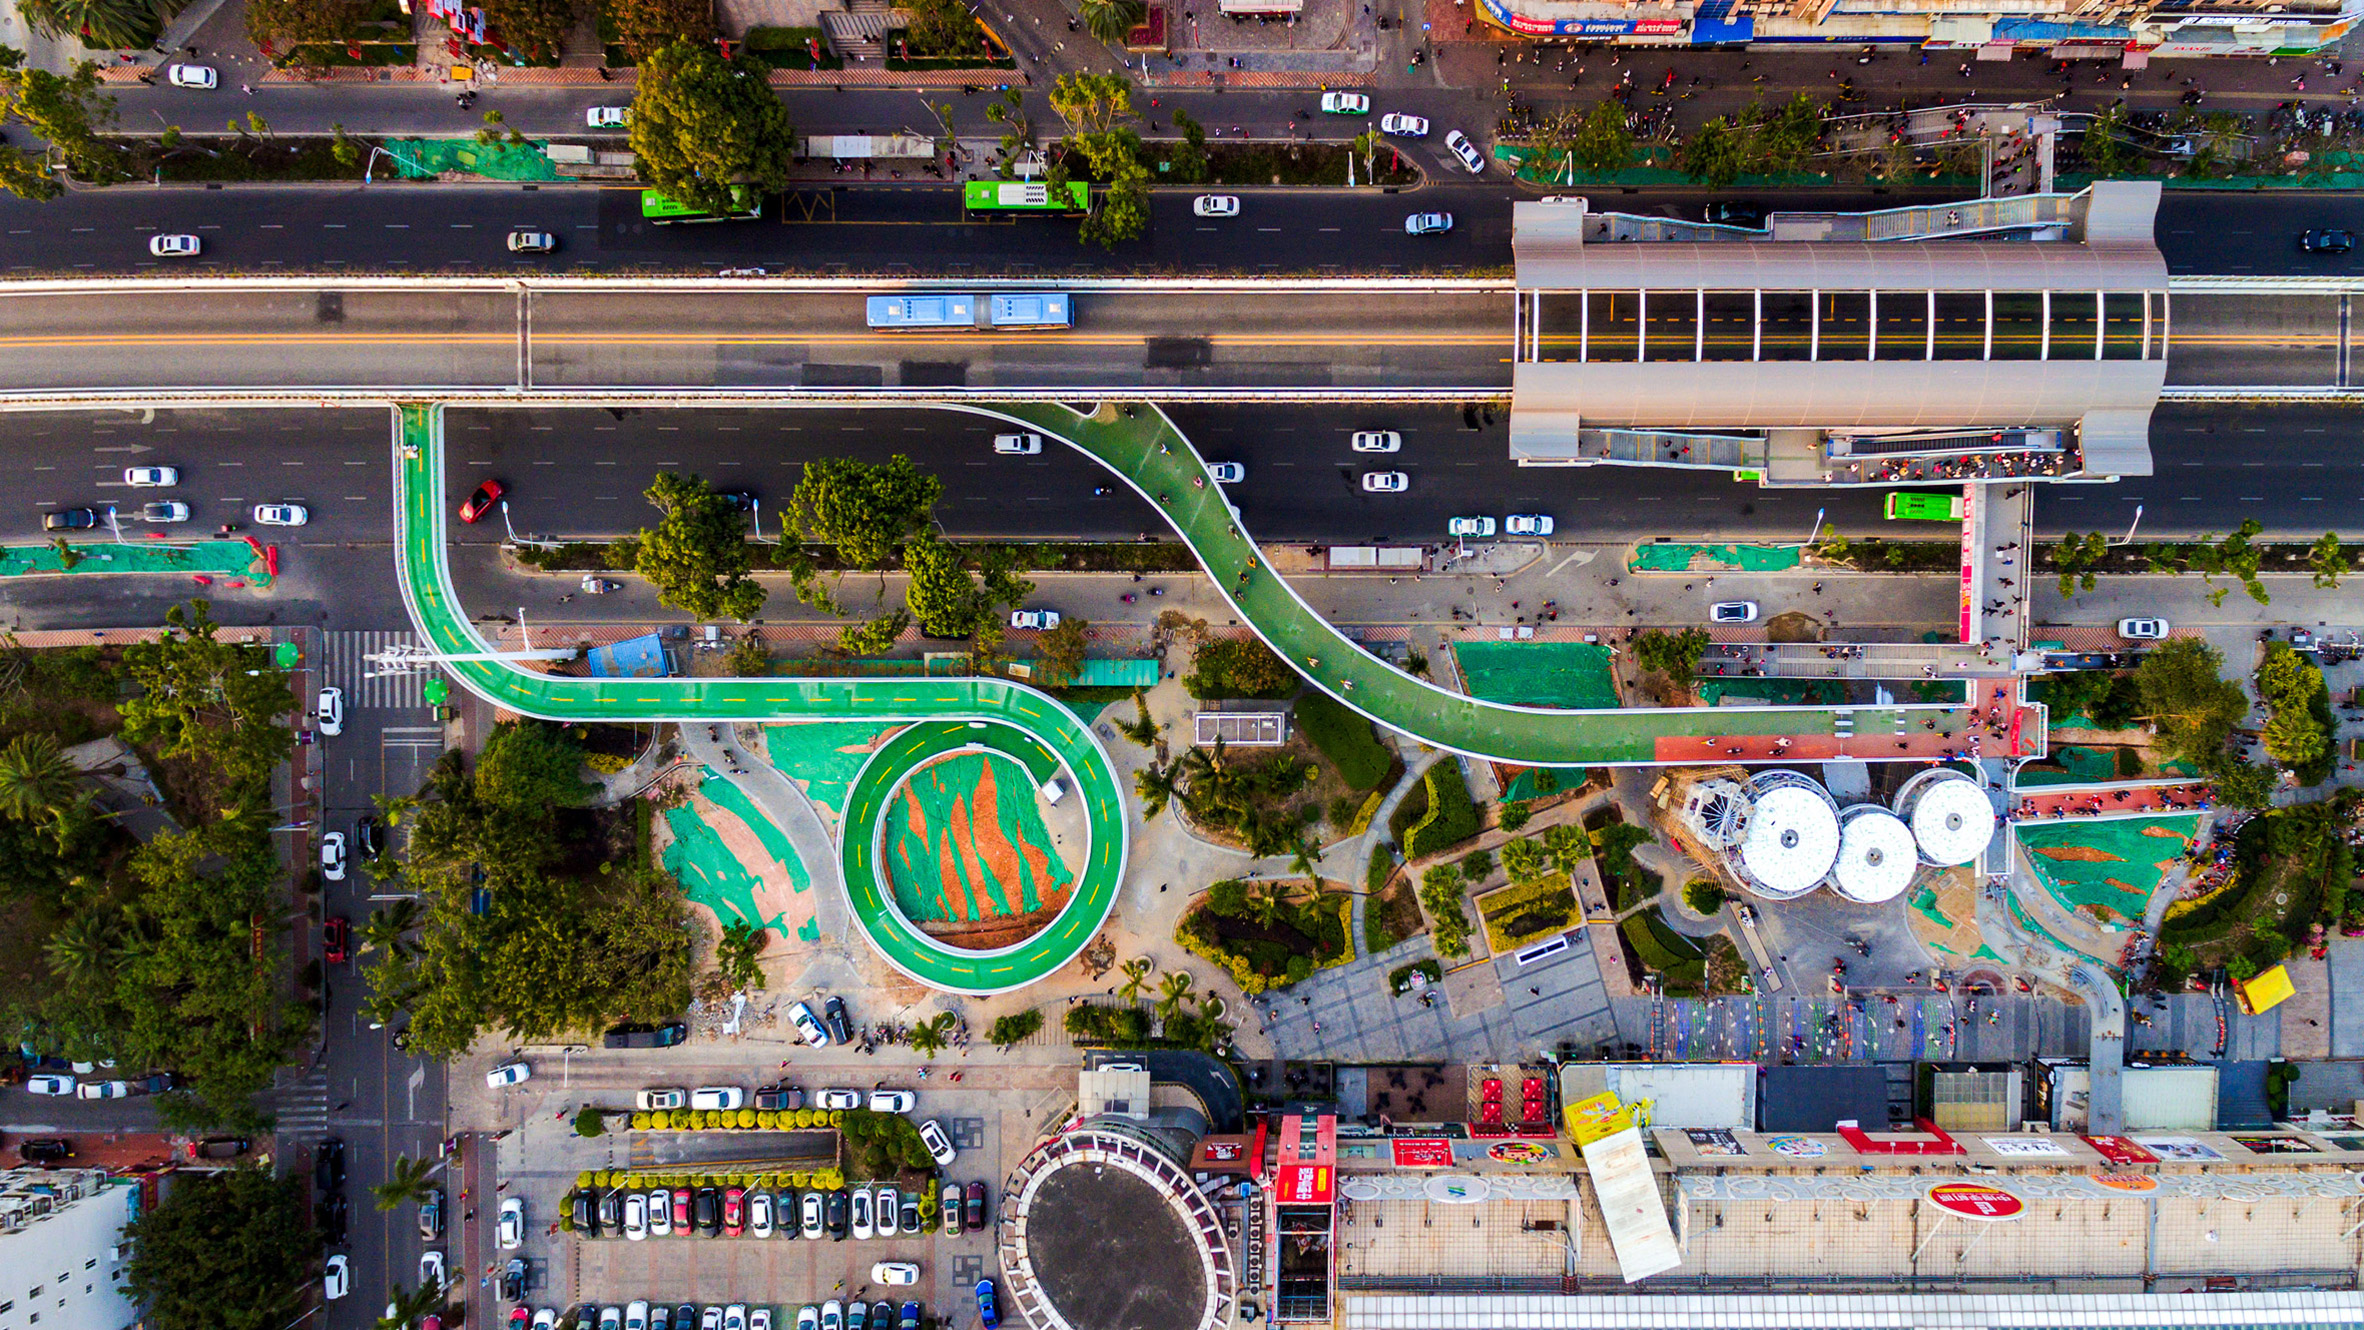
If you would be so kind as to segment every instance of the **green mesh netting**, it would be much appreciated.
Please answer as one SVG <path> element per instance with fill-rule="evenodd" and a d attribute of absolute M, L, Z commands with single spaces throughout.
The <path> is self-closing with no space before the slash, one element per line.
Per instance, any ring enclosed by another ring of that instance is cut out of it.
<path fill-rule="evenodd" d="M 472 138 L 458 139 L 406 139 L 389 141 L 382 146 L 405 178 L 428 179 L 451 171 L 506 181 L 551 181 L 561 178 L 546 154 L 547 140 L 528 140 L 520 145 L 503 142 L 483 144 Z"/>

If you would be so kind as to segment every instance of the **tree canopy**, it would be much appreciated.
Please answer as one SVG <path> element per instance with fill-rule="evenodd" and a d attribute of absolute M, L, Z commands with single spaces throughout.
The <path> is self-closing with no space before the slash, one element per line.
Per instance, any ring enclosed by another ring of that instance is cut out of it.
<path fill-rule="evenodd" d="M 640 59 L 629 141 L 643 177 L 673 201 L 719 213 L 732 208 L 735 186 L 773 193 L 785 187 L 795 150 L 794 131 L 784 107 L 768 84 L 768 67 L 744 56 L 727 60 L 711 47 L 681 40 Z"/>
<path fill-rule="evenodd" d="M 51 39 L 72 38 L 89 48 L 129 49 L 147 46 L 155 39 L 170 11 L 179 7 L 160 0 L 19 0 L 18 10 L 30 27 Z"/>
<path fill-rule="evenodd" d="M 580 15 L 581 0 L 483 0 L 487 25 L 530 59 L 554 58 L 560 54 Z"/>
<path fill-rule="evenodd" d="M 847 565 L 861 570 L 885 567 L 900 543 L 928 528 L 944 486 L 939 478 L 919 468 L 907 455 L 895 454 L 885 464 L 874 465 L 846 457 L 823 457 L 806 462 L 792 495 L 786 517 L 802 540 L 833 546 Z"/>
<path fill-rule="evenodd" d="M 365 0 L 244 0 L 243 11 L 248 36 L 259 46 L 284 53 L 299 45 L 343 44 L 368 13 Z"/>
<path fill-rule="evenodd" d="M 453 753 L 445 754 L 417 805 L 404 814 L 413 827 L 400 868 L 425 905 L 367 933 L 373 940 L 371 1011 L 381 1020 L 408 1011 L 410 1048 L 426 1056 L 452 1056 L 490 1028 L 527 1041 L 588 1032 L 616 1021 L 661 1019 L 679 1012 L 688 1000 L 690 961 L 685 906 L 678 886 L 656 868 L 616 858 L 595 820 L 569 811 L 586 793 L 574 773 L 583 759 L 571 736 L 560 727 L 529 721 L 500 724 L 489 734 L 473 772 Z"/>
<path fill-rule="evenodd" d="M 0 120 L 19 123 L 60 152 L 70 170 L 84 179 L 110 181 L 120 175 L 121 150 L 105 141 L 100 134 L 113 124 L 115 99 L 101 92 L 95 64 L 79 61 L 68 76 L 25 66 L 25 53 L 0 45 Z M 40 150 L 0 147 L 0 187 L 27 199 L 46 200 L 63 193 Z"/>
<path fill-rule="evenodd" d="M 602 0 L 604 16 L 627 60 L 637 63 L 668 47 L 680 43 L 711 48 L 716 34 L 711 0 Z"/>
<path fill-rule="evenodd" d="M 2135 675 L 2143 713 L 2156 732 L 2162 757 L 2191 762 L 2205 770 L 2223 758 L 2234 727 L 2246 714 L 2249 704 L 2238 686 L 2220 678 L 2221 655 L 2200 638 L 2173 638 L 2146 652 Z"/>
<path fill-rule="evenodd" d="M 281 1330 L 312 1295 L 313 1265 L 324 1245 L 304 1202 L 302 1177 L 296 1174 L 276 1175 L 267 1170 L 242 1168 L 212 1175 L 181 1175 L 166 1192 L 163 1200 L 127 1226 L 129 1250 L 124 1269 L 130 1295 L 144 1306 L 152 1330 Z"/>
<path fill-rule="evenodd" d="M 127 646 L 122 657 L 124 671 L 139 691 L 120 705 L 126 739 L 211 768 L 222 784 L 226 803 L 267 798 L 267 780 L 292 752 L 293 734 L 281 721 L 295 708 L 288 675 L 275 667 L 269 649 L 263 645 L 221 642 L 207 600 L 197 599 L 167 609 L 164 637 Z"/>
<path fill-rule="evenodd" d="M 904 561 L 907 574 L 906 606 L 925 634 L 944 638 L 972 636 L 991 623 L 998 608 L 1020 604 L 1034 590 L 1032 582 L 1015 574 L 1003 559 L 988 559 L 981 580 L 967 570 L 962 548 L 937 539 L 932 533 L 923 533 L 905 546 Z"/>
<path fill-rule="evenodd" d="M 640 531 L 634 569 L 657 589 L 662 603 L 703 619 L 729 617 L 747 621 L 760 611 L 767 595 L 764 588 L 750 577 L 745 516 L 698 475 L 659 473 L 644 495 L 663 515 L 656 528 Z"/>

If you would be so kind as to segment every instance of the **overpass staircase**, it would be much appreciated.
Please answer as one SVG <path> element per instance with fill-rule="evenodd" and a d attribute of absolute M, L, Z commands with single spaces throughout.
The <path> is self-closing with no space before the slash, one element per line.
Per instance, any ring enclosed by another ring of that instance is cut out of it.
<path fill-rule="evenodd" d="M 824 11 L 820 16 L 825 36 L 832 52 L 849 61 L 875 61 L 883 64 L 885 57 L 884 37 L 892 24 L 892 7 L 888 0 L 850 0 L 845 11 Z"/>

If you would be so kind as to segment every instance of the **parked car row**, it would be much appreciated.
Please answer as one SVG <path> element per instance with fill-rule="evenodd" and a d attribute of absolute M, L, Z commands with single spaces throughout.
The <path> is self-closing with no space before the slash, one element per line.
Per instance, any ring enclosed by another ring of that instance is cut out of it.
<path fill-rule="evenodd" d="M 346 1174 L 345 1147 L 340 1138 L 330 1137 L 319 1142 L 314 1149 L 314 1186 L 316 1219 L 328 1246 L 335 1247 L 345 1245 L 349 1220 L 349 1203 L 343 1191 Z"/>
<path fill-rule="evenodd" d="M 620 1236 L 628 1241 L 680 1236 L 855 1240 L 923 1234 L 919 1193 L 887 1185 L 832 1190 L 728 1186 L 579 1189 L 568 1195 L 569 1226 L 583 1237 Z M 974 1180 L 963 1187 L 944 1183 L 938 1223 L 943 1233 L 954 1236 L 986 1226 L 986 1183 Z M 499 1233 L 502 1247 L 510 1248 L 511 1206 L 520 1243 L 525 1229 L 522 1202 L 503 1201 Z M 917 1268 L 909 1266 L 909 1278 L 874 1273 L 874 1283 L 916 1283 Z M 440 1234 L 440 1194 L 430 1198 L 436 1210 L 436 1233 Z M 878 1272 L 906 1264 L 881 1261 Z M 428 1232 L 422 1203 L 422 1237 L 437 1236 Z"/>
<path fill-rule="evenodd" d="M 39 1096 L 72 1097 L 87 1100 L 107 1100 L 168 1091 L 177 1085 L 177 1077 L 170 1073 L 155 1073 L 132 1079 L 118 1079 L 102 1076 L 92 1080 L 83 1077 L 114 1069 L 112 1064 L 71 1063 L 67 1072 L 45 1071 L 28 1076 L 24 1085 L 28 1093 Z"/>
<path fill-rule="evenodd" d="M 700 1306 L 686 1303 L 675 1306 L 635 1300 L 627 1305 L 586 1305 L 564 1319 L 576 1330 L 787 1330 L 786 1325 L 775 1326 L 773 1309 L 766 1305 L 737 1304 Z M 887 1301 L 842 1303 L 832 1300 L 824 1304 L 808 1304 L 799 1309 L 794 1322 L 798 1330 L 919 1330 L 922 1312 L 919 1302 L 906 1302 L 898 1309 Z M 561 1321 L 553 1309 L 544 1308 L 530 1315 L 521 1306 L 512 1312 L 508 1330 L 553 1330 Z"/>
<path fill-rule="evenodd" d="M 824 1002 L 820 1013 L 816 1015 L 808 1003 L 801 1001 L 793 1003 L 789 1011 L 790 1020 L 802 1041 L 811 1047 L 825 1047 L 832 1044 L 849 1045 L 854 1042 L 854 1030 L 843 998 L 832 994 Z"/>

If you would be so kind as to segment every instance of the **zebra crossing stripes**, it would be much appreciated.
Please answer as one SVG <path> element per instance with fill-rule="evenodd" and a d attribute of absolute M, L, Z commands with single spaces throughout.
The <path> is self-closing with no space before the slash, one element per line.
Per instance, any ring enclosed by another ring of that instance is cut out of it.
<path fill-rule="evenodd" d="M 321 674 L 323 685 L 344 689 L 347 710 L 382 708 L 425 707 L 423 687 L 430 674 L 425 672 L 371 678 L 371 655 L 397 646 L 418 644 L 415 635 L 404 631 L 332 631 L 321 634 L 324 640 Z"/>
<path fill-rule="evenodd" d="M 282 1137 L 326 1136 L 329 1128 L 330 1107 L 327 1074 L 325 1068 L 316 1068 L 303 1080 L 280 1091 L 277 1097 L 276 1130 Z"/>

